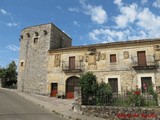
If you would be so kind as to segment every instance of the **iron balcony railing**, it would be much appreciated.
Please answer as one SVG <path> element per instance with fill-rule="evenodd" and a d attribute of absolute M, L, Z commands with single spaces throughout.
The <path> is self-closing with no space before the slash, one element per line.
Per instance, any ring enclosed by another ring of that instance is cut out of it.
<path fill-rule="evenodd" d="M 146 63 L 142 64 L 141 65 L 138 61 L 138 56 L 133 56 L 131 57 L 132 61 L 132 67 L 137 69 L 141 68 L 150 69 L 156 69 L 154 68 L 158 67 L 158 65 L 156 61 L 155 60 L 154 55 L 147 55 L 146 58 Z"/>
<path fill-rule="evenodd" d="M 154 55 L 147 55 L 146 58 L 146 64 L 142 65 L 144 64 L 140 65 L 138 62 L 138 57 L 136 56 L 131 56 L 131 60 L 128 61 L 128 63 L 124 62 L 125 63 L 121 62 L 123 60 L 119 60 L 119 62 L 111 63 L 109 64 L 107 68 L 112 71 L 113 70 L 131 70 L 132 68 L 137 69 L 156 69 L 158 66 L 157 62 L 155 60 Z"/>
<path fill-rule="evenodd" d="M 156 63 L 153 55 L 147 55 L 146 57 L 146 61 L 147 65 L 155 65 L 155 63 Z M 134 65 L 138 66 L 139 65 L 138 62 L 138 57 L 137 56 L 133 56 L 131 57 L 133 64 Z"/>
<path fill-rule="evenodd" d="M 68 62 L 70 61 L 62 61 L 62 70 L 65 72 L 82 72 L 83 66 L 82 62 L 78 61 L 75 61 L 75 62 L 71 64 L 71 63 Z"/>

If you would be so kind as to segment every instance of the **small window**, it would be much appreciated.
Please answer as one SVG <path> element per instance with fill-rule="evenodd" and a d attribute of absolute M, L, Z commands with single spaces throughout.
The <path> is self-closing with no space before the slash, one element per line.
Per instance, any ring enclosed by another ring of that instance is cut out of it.
<path fill-rule="evenodd" d="M 21 68 L 24 64 L 24 62 L 21 62 L 20 64 Z"/>
<path fill-rule="evenodd" d="M 33 41 L 35 45 L 38 41 L 38 38 L 34 38 L 34 41 Z"/>
<path fill-rule="evenodd" d="M 43 30 L 45 36 L 46 34 L 47 36 L 47 31 L 45 30 Z"/>
<path fill-rule="evenodd" d="M 110 57 L 110 62 L 116 62 L 117 61 L 116 58 L 116 54 L 111 54 Z"/>
<path fill-rule="evenodd" d="M 30 37 L 30 34 L 29 33 L 25 34 L 28 36 L 26 37 Z"/>
<path fill-rule="evenodd" d="M 23 36 L 21 34 L 20 39 L 23 39 Z"/>
<path fill-rule="evenodd" d="M 35 36 L 39 36 L 38 32 L 35 32 Z"/>

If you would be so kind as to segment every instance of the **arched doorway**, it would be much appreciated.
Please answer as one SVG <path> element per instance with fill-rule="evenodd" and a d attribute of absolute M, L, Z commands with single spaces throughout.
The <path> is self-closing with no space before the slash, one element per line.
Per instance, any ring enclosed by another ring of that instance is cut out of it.
<path fill-rule="evenodd" d="M 71 77 L 69 77 L 66 81 L 66 97 L 67 99 L 71 99 L 74 98 L 74 87 L 78 86 L 79 85 L 79 81 L 80 81 L 79 77 L 73 76 Z"/>

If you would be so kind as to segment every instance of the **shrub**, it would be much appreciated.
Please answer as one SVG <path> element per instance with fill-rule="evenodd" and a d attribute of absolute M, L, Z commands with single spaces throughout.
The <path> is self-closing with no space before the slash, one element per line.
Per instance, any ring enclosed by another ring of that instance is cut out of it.
<path fill-rule="evenodd" d="M 112 89 L 110 85 L 111 84 L 106 83 L 102 81 L 102 82 L 98 84 L 98 92 L 104 93 L 107 94 L 112 94 Z"/>
<path fill-rule="evenodd" d="M 17 70 L 16 72 L 17 67 L 15 62 L 13 61 L 5 68 L 1 68 L 0 66 L 0 77 L 2 81 L 1 80 L 2 84 L 2 87 L 15 88 L 16 88 L 17 80 Z"/>
<path fill-rule="evenodd" d="M 82 93 L 82 104 L 89 105 L 102 105 L 107 103 L 105 102 L 110 102 L 111 100 L 112 94 L 112 90 L 110 85 L 106 83 L 102 82 L 98 84 L 96 76 L 91 72 L 89 72 L 82 74 L 80 77 L 80 85 Z"/>
<path fill-rule="evenodd" d="M 127 94 L 128 96 L 127 103 L 132 106 L 138 106 L 138 107 L 146 105 L 145 104 L 145 100 L 141 94 L 141 91 L 137 88 L 134 90 L 128 91 Z"/>
<path fill-rule="evenodd" d="M 102 105 L 111 103 L 112 95 L 112 89 L 110 85 L 110 84 L 103 82 L 102 82 L 98 84 L 98 88 L 96 94 L 96 104 L 98 105 Z"/>
<path fill-rule="evenodd" d="M 96 81 L 96 76 L 92 74 L 94 73 L 91 72 L 86 72 L 88 73 L 81 74 L 80 77 L 80 84 L 82 92 L 82 96 L 83 102 L 82 100 L 83 104 L 91 104 L 89 103 L 87 102 L 93 101 L 94 97 L 95 99 L 95 94 L 97 90 L 98 86 L 97 79 Z"/>
<path fill-rule="evenodd" d="M 158 97 L 157 94 L 153 88 L 153 84 L 152 82 L 150 86 L 148 86 L 148 93 L 152 95 L 155 101 L 158 102 L 157 97 Z"/>

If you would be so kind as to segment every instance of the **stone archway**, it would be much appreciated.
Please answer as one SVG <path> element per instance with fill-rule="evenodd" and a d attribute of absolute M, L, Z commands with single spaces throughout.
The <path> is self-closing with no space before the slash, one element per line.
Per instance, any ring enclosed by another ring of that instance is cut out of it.
<path fill-rule="evenodd" d="M 66 97 L 67 99 L 71 99 L 74 98 L 74 87 L 78 86 L 80 80 L 79 77 L 73 76 L 71 77 L 69 77 L 66 81 Z"/>

